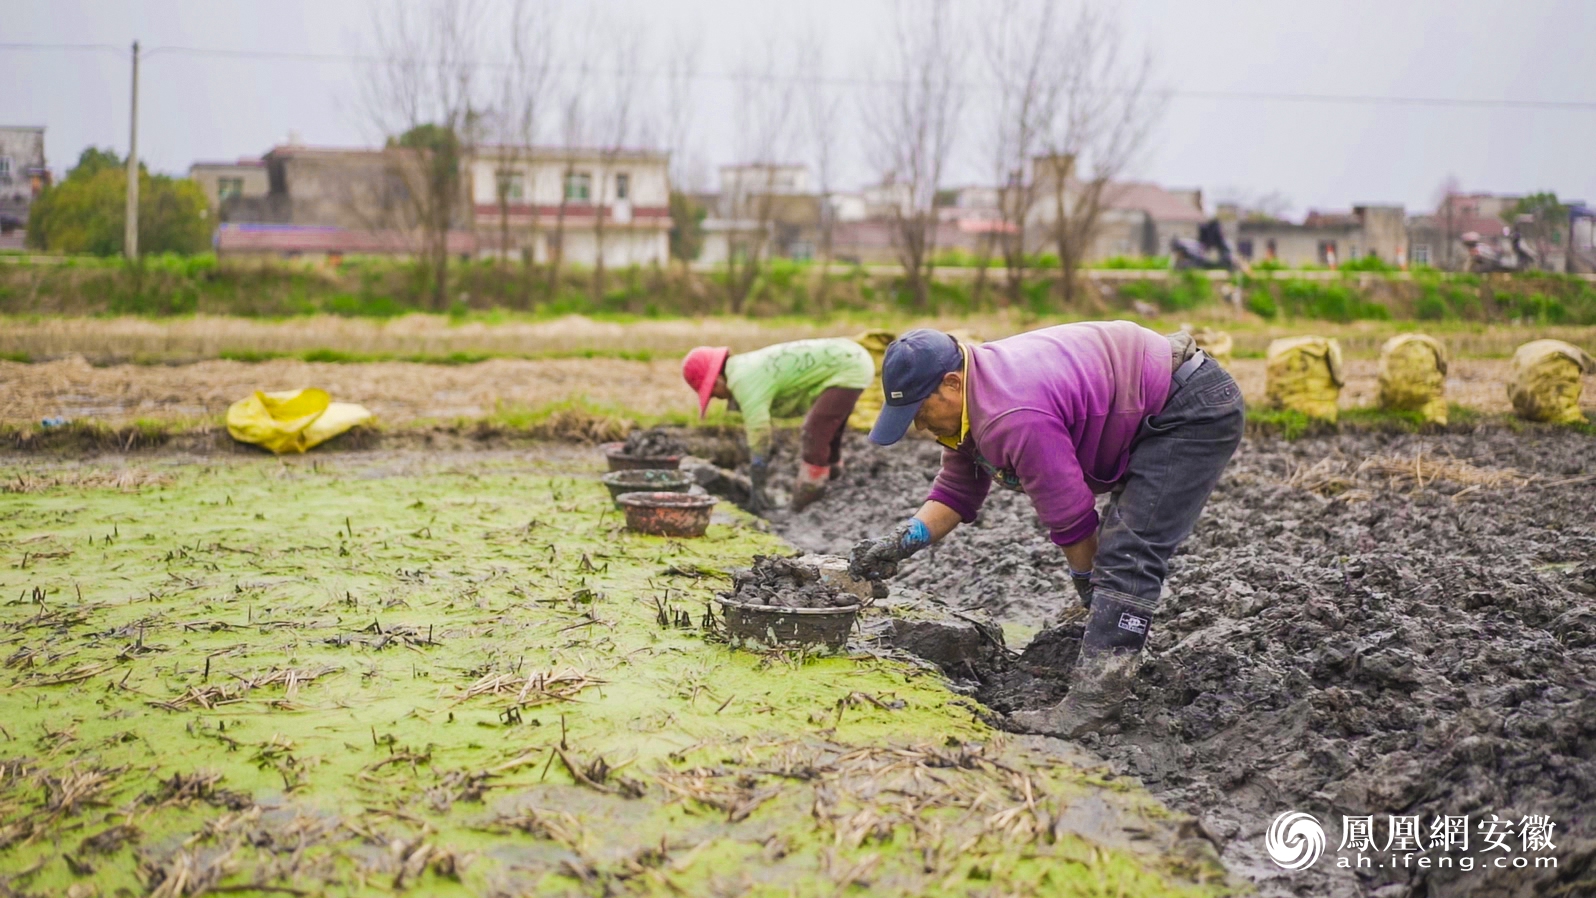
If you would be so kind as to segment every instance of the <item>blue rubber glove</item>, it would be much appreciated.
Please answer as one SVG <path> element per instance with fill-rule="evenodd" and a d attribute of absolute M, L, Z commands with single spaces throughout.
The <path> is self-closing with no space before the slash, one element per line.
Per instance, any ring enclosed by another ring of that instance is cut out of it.
<path fill-rule="evenodd" d="M 850 556 L 849 570 L 851 575 L 858 579 L 879 580 L 894 576 L 898 570 L 898 564 L 931 544 L 931 534 L 925 522 L 915 518 L 904 523 L 887 536 L 861 541 L 854 546 Z"/>

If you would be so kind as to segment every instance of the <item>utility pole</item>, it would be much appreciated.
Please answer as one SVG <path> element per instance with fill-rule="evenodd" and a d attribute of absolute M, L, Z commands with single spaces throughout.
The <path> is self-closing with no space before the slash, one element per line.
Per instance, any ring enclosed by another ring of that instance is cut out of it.
<path fill-rule="evenodd" d="M 132 62 L 129 153 L 127 160 L 126 218 L 124 239 L 126 256 L 129 261 L 136 261 L 138 257 L 139 172 L 137 142 L 139 44 L 135 40 L 132 45 Z"/>

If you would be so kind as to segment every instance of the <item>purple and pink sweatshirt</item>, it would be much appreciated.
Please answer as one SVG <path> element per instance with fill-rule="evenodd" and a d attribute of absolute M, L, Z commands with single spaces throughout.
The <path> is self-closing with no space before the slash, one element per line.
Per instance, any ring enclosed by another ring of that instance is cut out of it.
<path fill-rule="evenodd" d="M 944 449 L 941 469 L 928 498 L 954 509 L 966 524 L 974 520 L 995 478 L 1004 487 L 1025 491 L 1056 545 L 1069 545 L 1089 537 L 1099 525 L 1093 493 L 1106 492 L 1125 475 L 1132 443 L 1143 420 L 1162 411 L 1171 387 L 1171 348 L 1167 337 L 1128 321 L 1063 324 L 967 348 L 966 394 L 969 434 L 957 449 Z"/>

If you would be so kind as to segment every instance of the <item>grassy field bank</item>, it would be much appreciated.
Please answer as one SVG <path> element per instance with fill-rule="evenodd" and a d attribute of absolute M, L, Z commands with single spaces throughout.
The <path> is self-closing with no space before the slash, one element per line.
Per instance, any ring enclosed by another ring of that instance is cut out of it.
<path fill-rule="evenodd" d="M 723 271 L 649 267 L 612 269 L 600 285 L 589 271 L 568 267 L 553 281 L 545 270 L 494 259 L 454 263 L 446 306 L 433 306 L 429 275 L 410 263 L 382 258 L 346 258 L 338 264 L 202 256 L 152 256 L 133 269 L 117 260 L 79 257 L 38 262 L 0 257 L 0 314 L 171 316 L 193 314 L 275 317 L 329 314 L 350 317 L 388 318 L 423 310 L 460 316 L 497 309 L 541 316 L 627 314 L 647 317 L 698 316 L 738 309 L 752 317 L 828 315 L 847 312 L 969 315 L 1007 307 L 1039 316 L 1061 312 L 1056 269 L 1034 269 L 1015 299 L 1004 292 L 1004 272 L 974 268 L 941 269 L 924 305 L 916 306 L 897 269 L 773 260 L 766 264 L 741 305 L 732 303 Z M 1577 277 L 1548 273 L 1482 276 L 1423 270 L 1264 271 L 1237 282 L 1214 281 L 1205 273 L 1129 268 L 1130 259 L 1121 264 L 1082 272 L 1077 312 L 1090 315 L 1144 305 L 1171 313 L 1187 312 L 1226 300 L 1264 318 L 1308 317 L 1339 321 L 1392 319 L 1498 321 L 1525 320 L 1543 324 L 1596 324 L 1596 284 Z"/>
<path fill-rule="evenodd" d="M 0 316 L 0 359 L 27 362 L 81 355 L 93 364 L 178 364 L 211 359 L 262 361 L 285 358 L 314 362 L 355 363 L 398 361 L 457 366 L 498 359 L 616 358 L 642 361 L 677 358 L 695 345 L 726 345 L 743 352 L 776 342 L 822 336 L 845 336 L 879 328 L 896 333 L 918 326 L 931 326 L 994 339 L 1042 326 L 1105 315 L 1032 315 L 1012 310 L 969 315 L 911 315 L 898 312 L 838 314 L 814 318 L 784 317 L 760 320 L 722 316 L 657 320 L 573 315 L 550 319 L 504 313 L 484 313 L 461 317 L 415 314 L 385 320 L 323 316 L 270 320 L 204 315 L 177 318 Z M 1198 311 L 1150 318 L 1118 310 L 1105 316 L 1135 320 L 1167 333 L 1186 325 L 1215 327 L 1233 335 L 1237 358 L 1262 358 L 1271 339 L 1308 333 L 1337 338 L 1348 356 L 1375 358 L 1383 341 L 1395 333 L 1422 331 L 1444 340 L 1456 356 L 1506 359 L 1520 343 L 1548 336 L 1596 349 L 1596 326 L 1464 322 L 1364 321 L 1342 323 L 1314 319 L 1266 320 L 1221 305 Z"/>
<path fill-rule="evenodd" d="M 385 894 L 413 887 L 427 894 L 896 894 L 1203 895 L 1225 891 L 1204 841 L 1180 837 L 1181 823 L 1136 790 L 999 737 L 933 675 L 899 661 L 733 653 L 699 629 L 719 570 L 781 545 L 737 514 L 718 517 L 705 540 L 677 541 L 626 534 L 596 480 L 593 456 L 551 450 L 475 457 L 382 453 L 336 461 L 150 459 L 132 466 L 34 464 L 1 468 L 0 604 L 0 887 L 9 895 Z"/>

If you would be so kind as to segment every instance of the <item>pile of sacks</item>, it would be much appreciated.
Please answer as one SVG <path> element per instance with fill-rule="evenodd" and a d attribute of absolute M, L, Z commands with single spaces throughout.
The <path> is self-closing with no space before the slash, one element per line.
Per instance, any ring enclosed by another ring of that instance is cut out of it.
<path fill-rule="evenodd" d="M 1512 360 L 1512 377 L 1506 388 L 1515 413 L 1526 420 L 1551 423 L 1579 423 L 1585 420 L 1580 408 L 1583 375 L 1596 374 L 1596 361 L 1580 348 L 1564 341 L 1536 340 L 1519 347 Z M 1267 401 L 1272 408 L 1298 411 L 1314 420 L 1337 421 L 1339 393 L 1345 382 L 1341 351 L 1336 339 L 1305 336 L 1273 340 L 1267 351 Z M 1378 407 L 1384 410 L 1416 413 L 1423 422 L 1445 425 L 1449 419 L 1444 387 L 1449 365 L 1448 351 L 1439 340 L 1424 334 L 1404 334 L 1389 338 L 1382 347 L 1378 373 Z"/>

